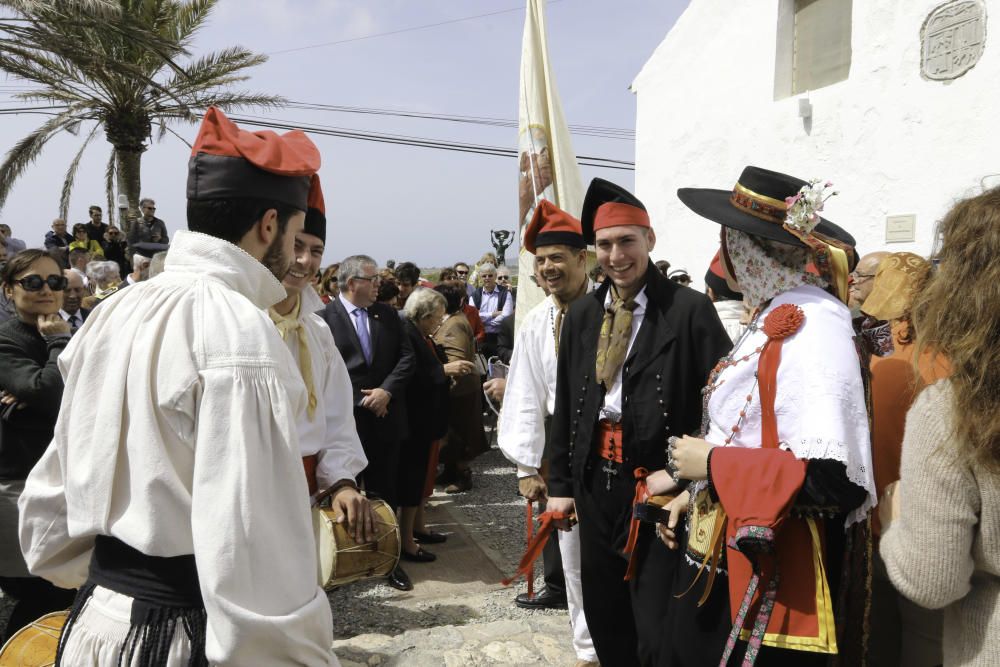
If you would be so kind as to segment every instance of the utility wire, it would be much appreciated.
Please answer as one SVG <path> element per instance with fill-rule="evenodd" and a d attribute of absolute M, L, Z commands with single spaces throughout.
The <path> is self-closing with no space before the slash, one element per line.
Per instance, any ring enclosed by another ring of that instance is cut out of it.
<path fill-rule="evenodd" d="M 327 42 L 273 51 L 265 54 L 270 56 L 349 43 L 414 31 L 422 30 L 482 18 L 515 12 L 524 11 L 524 6 L 511 8 L 482 14 L 469 16 L 433 23 L 366 35 Z M 555 4 L 564 0 L 549 0 L 548 5 Z"/>

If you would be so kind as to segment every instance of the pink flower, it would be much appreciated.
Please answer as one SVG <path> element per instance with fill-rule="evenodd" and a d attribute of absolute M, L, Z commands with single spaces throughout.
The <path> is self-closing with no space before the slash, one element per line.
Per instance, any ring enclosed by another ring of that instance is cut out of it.
<path fill-rule="evenodd" d="M 831 187 L 833 186 L 833 182 L 831 181 L 826 181 L 824 187 L 827 188 Z"/>
<path fill-rule="evenodd" d="M 799 200 L 803 195 L 799 193 L 794 196 L 786 197 L 785 202 L 788 207 L 794 206 Z"/>

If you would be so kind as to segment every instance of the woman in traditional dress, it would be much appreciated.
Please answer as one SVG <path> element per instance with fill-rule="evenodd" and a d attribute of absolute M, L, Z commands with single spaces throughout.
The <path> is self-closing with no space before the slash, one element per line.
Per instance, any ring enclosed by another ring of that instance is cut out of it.
<path fill-rule="evenodd" d="M 846 603 L 864 600 L 865 560 L 844 559 L 845 553 L 866 553 L 869 537 L 863 528 L 875 500 L 865 394 L 847 299 L 847 276 L 853 257 L 853 238 L 819 216 L 828 185 L 748 166 L 733 190 L 681 189 L 677 195 L 698 214 L 722 225 L 722 264 L 731 288 L 741 292 L 754 315 L 749 327 L 713 371 L 706 386 L 701 437 L 671 438 L 667 463 L 676 479 L 693 483 L 669 505 L 670 521 L 659 532 L 668 546 L 685 550 L 673 594 L 679 596 L 668 620 L 668 664 L 677 666 L 728 665 L 824 665 L 834 653 L 847 665 L 858 664 L 860 645 L 847 621 L 863 622 L 864 612 Z M 677 525 L 680 513 L 686 513 L 686 524 Z"/>

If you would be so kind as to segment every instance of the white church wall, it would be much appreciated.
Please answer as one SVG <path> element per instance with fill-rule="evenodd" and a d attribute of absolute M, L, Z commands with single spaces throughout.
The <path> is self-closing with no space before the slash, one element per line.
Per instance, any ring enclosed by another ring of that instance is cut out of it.
<path fill-rule="evenodd" d="M 637 96 L 636 194 L 648 207 L 658 239 L 654 257 L 688 269 L 698 285 L 718 244 L 718 226 L 691 213 L 676 197 L 676 189 L 687 186 L 732 189 L 743 167 L 750 164 L 799 176 L 832 180 L 840 194 L 829 201 L 824 215 L 854 234 L 861 253 L 882 249 L 930 254 L 937 222 L 957 198 L 980 192 L 983 184 L 1000 184 L 1000 91 L 1000 37 L 991 38 L 990 21 L 1000 17 L 1000 0 L 986 0 L 987 41 L 981 58 L 972 70 L 951 81 L 932 81 L 921 77 L 921 25 L 941 0 L 853 0 L 852 55 L 848 79 L 808 93 L 775 100 L 775 68 L 779 10 L 793 0 L 694 0 L 637 76 L 632 88 Z M 916 215 L 914 241 L 886 243 L 886 216 Z M 812 120 L 799 119 L 799 99 L 808 98 L 812 106 Z"/>

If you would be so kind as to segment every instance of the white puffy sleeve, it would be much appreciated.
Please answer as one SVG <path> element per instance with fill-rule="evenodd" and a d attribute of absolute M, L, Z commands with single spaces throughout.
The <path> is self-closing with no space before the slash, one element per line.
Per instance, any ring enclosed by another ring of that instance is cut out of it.
<path fill-rule="evenodd" d="M 192 530 L 194 553 L 207 612 L 206 656 L 211 663 L 221 665 L 336 665 L 332 650 L 332 617 L 328 599 L 317 583 L 318 568 L 306 486 L 295 431 L 294 404 L 273 368 L 229 365 L 202 370 L 198 399 L 198 421 L 192 494 Z"/>
<path fill-rule="evenodd" d="M 334 344 L 330 344 L 329 361 L 323 397 L 325 414 L 325 431 L 324 448 L 318 453 L 317 480 L 320 489 L 324 489 L 343 479 L 355 479 L 365 468 L 368 462 L 363 450 L 357 431 L 353 411 L 353 391 L 349 375 L 341 354 Z"/>
<path fill-rule="evenodd" d="M 546 437 L 544 419 L 547 412 L 547 388 L 541 356 L 533 319 L 530 323 L 526 322 L 518 330 L 508 373 L 503 405 L 498 424 L 498 445 L 507 459 L 518 465 L 519 476 L 530 474 L 541 465 Z"/>

